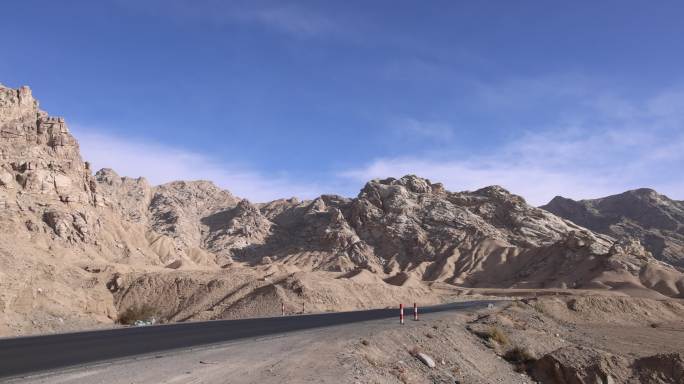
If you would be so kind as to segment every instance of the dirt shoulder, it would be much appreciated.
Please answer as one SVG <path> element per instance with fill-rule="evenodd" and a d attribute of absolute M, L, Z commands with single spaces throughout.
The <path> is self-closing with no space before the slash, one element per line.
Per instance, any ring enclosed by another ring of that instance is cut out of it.
<path fill-rule="evenodd" d="M 86 367 L 13 381 L 19 383 L 212 383 L 414 383 L 680 383 L 684 377 L 684 305 L 676 301 L 661 301 L 610 296 L 552 296 L 504 302 L 494 308 L 462 312 L 449 312 L 424 315 L 417 321 L 407 320 L 403 326 L 395 319 L 359 323 L 255 339 L 248 339 L 216 346 L 166 353 Z M 427 356 L 435 364 L 431 368 L 419 358 Z"/>

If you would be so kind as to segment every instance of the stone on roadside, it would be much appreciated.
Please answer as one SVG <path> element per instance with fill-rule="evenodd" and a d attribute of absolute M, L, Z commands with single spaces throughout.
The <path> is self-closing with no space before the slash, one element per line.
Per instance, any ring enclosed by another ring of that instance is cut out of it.
<path fill-rule="evenodd" d="M 422 352 L 418 352 L 416 355 L 417 358 L 426 365 L 430 368 L 435 368 L 436 364 L 433 358 L 426 354 Z"/>

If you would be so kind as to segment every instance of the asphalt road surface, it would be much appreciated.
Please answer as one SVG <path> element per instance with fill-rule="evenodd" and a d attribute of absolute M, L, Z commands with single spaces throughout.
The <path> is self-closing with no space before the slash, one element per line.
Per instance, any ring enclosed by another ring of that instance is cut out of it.
<path fill-rule="evenodd" d="M 163 351 L 218 343 L 239 339 L 335 325 L 387 318 L 398 318 L 399 312 L 397 308 L 280 317 L 183 323 L 59 334 L 0 339 L 0 378 L 5 378 L 89 363 Z M 484 307 L 496 301 L 467 301 L 419 308 L 421 313 L 427 313 Z M 413 307 L 404 310 L 407 321 L 413 317 Z"/>

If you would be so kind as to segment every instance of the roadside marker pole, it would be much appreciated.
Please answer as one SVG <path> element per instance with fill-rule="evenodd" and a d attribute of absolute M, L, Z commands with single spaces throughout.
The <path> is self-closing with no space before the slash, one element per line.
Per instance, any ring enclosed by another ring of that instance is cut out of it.
<path fill-rule="evenodd" d="M 414 302 L 414 321 L 418 321 L 418 310 L 417 303 Z"/>
<path fill-rule="evenodd" d="M 404 323 L 404 305 L 402 304 L 400 304 L 400 324 L 403 325 Z"/>
<path fill-rule="evenodd" d="M 282 316 L 285 316 L 285 308 L 284 301 L 281 305 L 282 312 Z"/>

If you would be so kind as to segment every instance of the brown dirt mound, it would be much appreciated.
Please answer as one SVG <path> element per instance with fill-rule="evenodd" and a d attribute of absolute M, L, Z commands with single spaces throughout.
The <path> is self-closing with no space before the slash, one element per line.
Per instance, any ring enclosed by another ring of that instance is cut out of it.
<path fill-rule="evenodd" d="M 621 324 L 651 324 L 655 322 L 680 322 L 684 316 L 684 304 L 671 300 L 657 300 L 618 296 L 605 296 L 594 295 L 564 298 L 544 298 L 537 301 L 534 306 L 548 315 L 558 320 L 573 322 L 617 322 Z"/>
<path fill-rule="evenodd" d="M 668 354 L 660 354 L 639 359 L 634 362 L 632 366 L 636 377 L 640 383 L 650 384 L 667 383 L 684 383 L 684 356 L 680 353 L 672 353 Z"/>
<path fill-rule="evenodd" d="M 627 361 L 623 358 L 592 349 L 575 346 L 571 346 L 558 349 L 542 357 L 531 366 L 530 373 L 535 380 L 544 383 L 572 384 L 599 383 L 620 382 L 624 382 L 626 378 L 623 373 L 627 371 Z"/>

